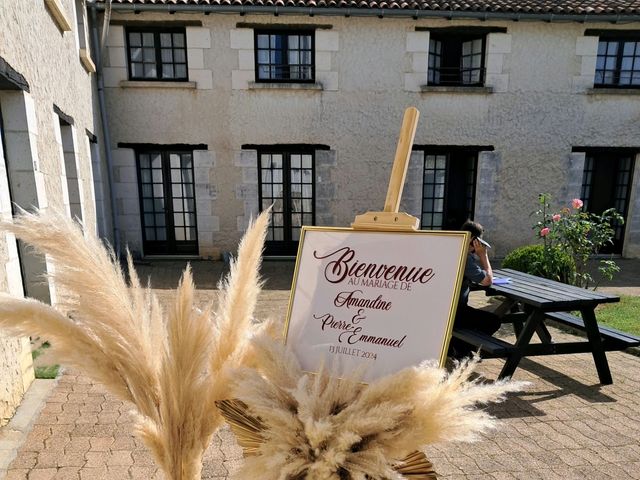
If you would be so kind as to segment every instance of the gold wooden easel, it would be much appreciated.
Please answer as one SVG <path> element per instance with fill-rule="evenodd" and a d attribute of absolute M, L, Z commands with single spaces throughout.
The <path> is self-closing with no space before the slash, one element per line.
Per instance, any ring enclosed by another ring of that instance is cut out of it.
<path fill-rule="evenodd" d="M 405 111 L 396 152 L 384 208 L 382 212 L 371 211 L 357 216 L 352 224 L 352 228 L 360 230 L 397 231 L 416 231 L 419 227 L 419 219 L 406 213 L 399 212 L 399 207 L 420 112 L 415 107 L 409 107 Z M 229 424 L 237 439 L 239 445 L 243 448 L 245 455 L 254 455 L 258 453 L 260 446 L 264 441 L 263 433 L 265 428 L 260 419 L 248 414 L 246 405 L 238 400 L 225 400 L 215 402 L 222 414 Z M 423 452 L 415 451 L 408 455 L 393 468 L 407 480 L 435 480 L 437 476 L 432 465 Z"/>
<path fill-rule="evenodd" d="M 405 111 L 402 123 L 383 212 L 370 211 L 357 216 L 351 226 L 358 230 L 407 231 L 415 231 L 419 229 L 420 219 L 403 212 L 399 212 L 399 208 L 410 157 L 419 119 L 419 111 L 414 107 L 409 107 Z M 434 480 L 437 476 L 432 464 L 422 451 L 414 451 L 395 467 L 396 471 L 408 479 L 421 480 Z"/>
<path fill-rule="evenodd" d="M 409 107 L 405 111 L 388 188 L 387 194 L 383 211 L 379 212 L 371 211 L 357 216 L 351 225 L 353 229 L 372 230 L 401 231 L 413 231 L 418 230 L 420 222 L 418 218 L 399 211 L 400 202 L 418 122 L 420 112 L 414 107 Z"/>

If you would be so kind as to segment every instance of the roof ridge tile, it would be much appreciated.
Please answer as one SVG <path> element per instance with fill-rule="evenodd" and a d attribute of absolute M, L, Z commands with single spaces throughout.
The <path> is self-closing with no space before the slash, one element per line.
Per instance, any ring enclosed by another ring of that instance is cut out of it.
<path fill-rule="evenodd" d="M 608 14 L 631 15 L 640 15 L 640 0 L 111 0 L 113 4 L 146 5 L 171 5 L 178 8 L 183 5 L 230 5 L 283 7 L 344 8 L 421 10 L 426 11 L 440 11 L 507 12 L 537 14 L 579 15 L 604 15 Z M 106 0 L 96 0 L 101 3 Z"/>

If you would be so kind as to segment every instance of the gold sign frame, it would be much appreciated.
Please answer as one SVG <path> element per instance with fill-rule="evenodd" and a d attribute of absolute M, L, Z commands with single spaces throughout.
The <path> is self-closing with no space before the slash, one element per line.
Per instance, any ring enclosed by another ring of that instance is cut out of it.
<path fill-rule="evenodd" d="M 340 227 L 305 226 L 302 229 L 287 311 L 286 319 L 283 334 L 283 341 L 288 345 L 294 306 L 299 289 L 303 256 L 308 235 L 317 232 L 340 233 L 352 235 L 371 234 L 389 236 L 389 246 L 393 248 L 393 239 L 406 236 L 418 237 L 427 236 L 431 238 L 454 237 L 458 240 L 459 244 L 451 254 L 455 254 L 455 264 L 457 271 L 454 276 L 453 291 L 448 291 L 449 302 L 444 335 L 439 341 L 440 346 L 439 355 L 435 358 L 427 358 L 423 360 L 435 359 L 442 368 L 445 363 L 459 299 L 460 291 L 463 279 L 466 260 L 468 253 L 468 245 L 470 241 L 469 232 L 454 231 L 407 230 L 399 231 L 380 230 L 375 228 L 365 229 L 359 229 Z M 321 267 L 319 263 L 317 271 L 309 273 L 316 276 Z M 424 318 L 417 317 L 415 322 L 425 322 Z M 306 370 L 316 374 L 314 370 Z"/>

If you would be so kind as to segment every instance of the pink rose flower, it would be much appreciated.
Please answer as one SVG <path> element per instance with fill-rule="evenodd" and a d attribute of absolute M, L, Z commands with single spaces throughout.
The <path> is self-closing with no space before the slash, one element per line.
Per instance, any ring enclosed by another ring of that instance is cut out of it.
<path fill-rule="evenodd" d="M 546 228 L 542 228 L 540 232 L 540 236 L 543 237 L 547 236 L 549 234 L 550 230 L 548 227 L 544 227 Z"/>
<path fill-rule="evenodd" d="M 583 202 L 581 199 L 577 198 L 576 198 L 572 200 L 572 205 L 574 209 L 579 209 L 583 207 Z"/>
<path fill-rule="evenodd" d="M 561 215 L 560 214 L 556 214 L 552 216 L 552 220 L 555 222 L 559 221 L 561 219 Z"/>

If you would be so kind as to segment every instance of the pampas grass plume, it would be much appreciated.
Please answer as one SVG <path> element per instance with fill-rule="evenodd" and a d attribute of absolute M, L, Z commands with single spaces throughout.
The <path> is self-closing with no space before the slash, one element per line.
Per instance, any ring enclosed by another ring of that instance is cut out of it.
<path fill-rule="evenodd" d="M 12 222 L 0 223 L 0 229 L 9 231 L 47 256 L 53 267 L 53 278 L 59 296 L 55 308 L 31 299 L 13 298 L 5 294 L 0 295 L 0 327 L 20 335 L 39 335 L 52 341 L 52 349 L 63 363 L 75 367 L 102 384 L 116 396 L 132 404 L 135 414 L 135 431 L 150 449 L 160 467 L 170 480 L 194 480 L 200 478 L 202 456 L 222 419 L 215 405 L 216 401 L 227 397 L 230 374 L 244 363 L 257 295 L 260 289 L 259 270 L 269 212 L 265 210 L 249 228 L 240 245 L 237 260 L 232 264 L 230 276 L 225 280 L 218 311 L 214 314 L 210 307 L 200 312 L 194 305 L 194 286 L 190 269 L 186 269 L 178 287 L 173 305 L 165 313 L 149 288 L 143 288 L 128 255 L 129 283 L 124 277 L 115 254 L 104 247 L 98 238 L 62 213 L 40 214 L 23 213 Z"/>
<path fill-rule="evenodd" d="M 235 478 L 269 480 L 399 480 L 409 478 L 400 473 L 403 460 L 416 450 L 431 443 L 460 440 L 468 441 L 477 439 L 478 434 L 494 427 L 494 419 L 477 405 L 502 400 L 507 392 L 521 390 L 524 383 L 501 381 L 491 384 L 469 379 L 478 359 L 462 362 L 450 373 L 429 363 L 409 368 L 367 384 L 361 383 L 362 371 L 346 376 L 327 366 L 315 375 L 303 372 L 294 354 L 281 341 L 263 333 L 254 340 L 253 362 L 255 369 L 244 368 L 236 377 L 235 397 L 245 405 L 248 417 L 259 419 L 261 443 L 247 459 Z M 426 473 L 417 478 L 433 478 Z"/>

